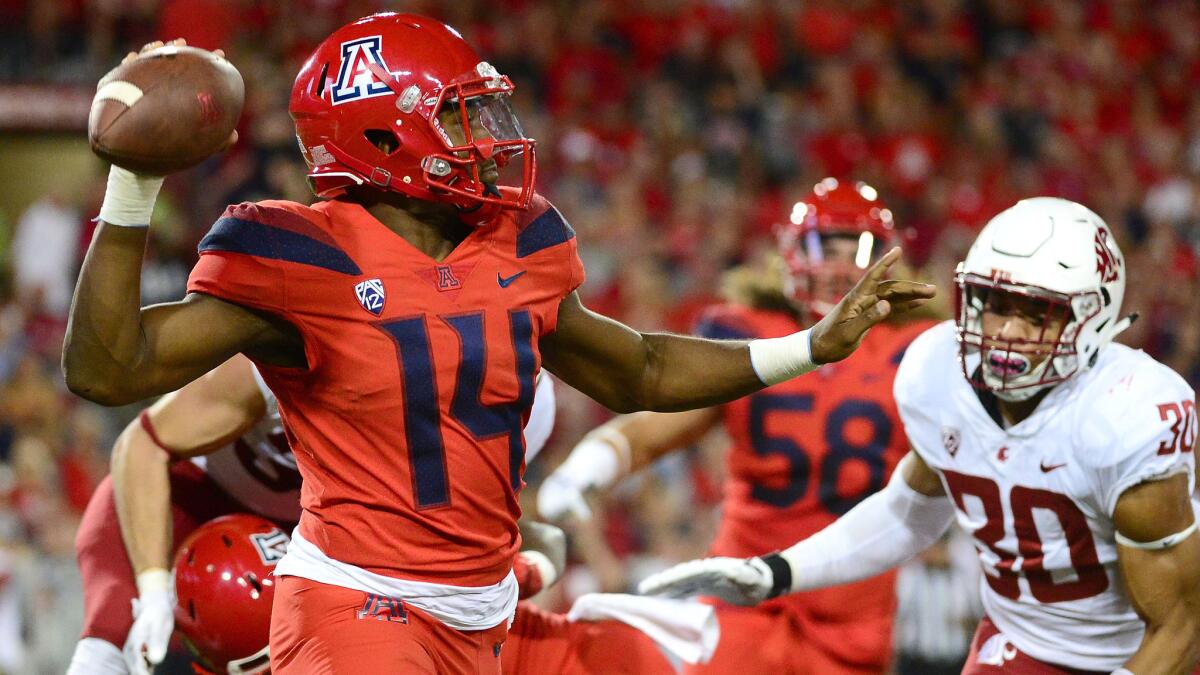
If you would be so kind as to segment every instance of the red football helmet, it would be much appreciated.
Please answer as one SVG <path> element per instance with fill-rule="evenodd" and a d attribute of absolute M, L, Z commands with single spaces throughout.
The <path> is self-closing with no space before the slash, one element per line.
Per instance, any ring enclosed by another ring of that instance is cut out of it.
<path fill-rule="evenodd" d="M 827 177 L 818 183 L 806 198 L 794 204 L 788 221 L 776 229 L 778 249 L 787 266 L 786 293 L 793 300 L 818 316 L 828 313 L 853 285 L 866 267 L 878 256 L 889 248 L 897 237 L 891 211 L 881 202 L 875 189 L 866 183 L 844 184 L 835 178 Z M 849 239 L 849 245 L 854 246 L 853 261 L 830 259 L 826 249 L 831 245 L 830 237 Z"/>
<path fill-rule="evenodd" d="M 273 570 L 286 551 L 289 536 L 269 521 L 254 515 L 238 514 L 217 518 L 199 527 L 182 543 L 175 556 L 174 571 L 176 593 L 175 626 L 202 667 L 213 673 L 246 674 L 267 672 L 269 668 L 268 642 L 274 585 Z"/>
<path fill-rule="evenodd" d="M 304 64 L 294 83 L 289 105 L 315 194 L 321 197 L 334 197 L 351 185 L 368 185 L 425 200 L 449 202 L 468 210 L 487 204 L 525 208 L 532 197 L 535 178 L 534 140 L 526 137 L 508 100 L 514 87 L 511 81 L 482 59 L 455 29 L 431 18 L 410 14 L 378 13 L 341 27 L 320 44 Z M 522 157 L 521 185 L 503 193 L 496 188 L 497 172 L 517 156 Z"/>

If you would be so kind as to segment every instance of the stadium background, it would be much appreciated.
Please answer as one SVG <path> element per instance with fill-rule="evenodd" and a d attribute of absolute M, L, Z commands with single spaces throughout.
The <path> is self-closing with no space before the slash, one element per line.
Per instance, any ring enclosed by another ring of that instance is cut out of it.
<path fill-rule="evenodd" d="M 180 298 L 199 238 L 226 203 L 266 198 L 309 199 L 286 105 L 293 74 L 310 49 L 338 24 L 383 8 L 428 13 L 451 22 L 518 86 L 515 102 L 524 126 L 539 142 L 539 188 L 559 206 L 578 232 L 588 273 L 584 301 L 641 329 L 687 330 L 697 310 L 715 299 L 721 274 L 735 265 L 763 266 L 774 224 L 786 217 L 794 200 L 824 175 L 865 180 L 877 187 L 906 231 L 909 261 L 950 296 L 949 274 L 984 221 L 1020 197 L 1051 194 L 1081 201 L 1099 212 L 1116 231 L 1131 270 L 1126 305 L 1143 317 L 1121 340 L 1145 349 L 1195 383 L 1200 382 L 1200 67 L 1200 5 L 1187 1 L 857 0 L 590 0 L 585 2 L 520 0 L 388 3 L 356 0 L 0 0 L 0 673 L 61 673 L 77 638 L 81 607 L 72 543 L 80 512 L 106 469 L 109 444 L 138 407 L 105 411 L 68 395 L 57 366 L 70 291 L 103 193 L 105 168 L 89 154 L 83 130 L 95 80 L 130 49 L 153 39 L 184 37 L 195 46 L 225 49 L 248 83 L 240 141 L 232 152 L 169 179 L 157 211 L 141 290 L 146 303 Z M 616 491 L 593 524 L 573 530 L 575 568 L 547 603 L 592 589 L 623 590 L 651 569 L 702 553 L 713 530 L 720 484 L 722 439 L 715 436 Z M 907 572 L 908 598 L 940 599 L 938 603 L 907 602 L 898 643 L 905 656 L 942 649 L 951 662 L 972 619 L 974 586 L 955 564 L 962 556 L 936 551 Z M 560 386 L 559 426 L 545 456 L 528 473 L 531 488 L 605 412 Z"/>

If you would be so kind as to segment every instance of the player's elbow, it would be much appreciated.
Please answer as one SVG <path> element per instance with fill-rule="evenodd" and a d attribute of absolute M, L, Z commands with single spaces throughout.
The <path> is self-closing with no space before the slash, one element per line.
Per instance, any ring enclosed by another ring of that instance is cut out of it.
<path fill-rule="evenodd" d="M 67 388 L 74 394 L 97 404 L 110 407 L 125 405 L 139 400 L 137 396 L 133 395 L 117 385 L 118 380 L 99 372 L 95 369 L 76 363 L 71 363 L 68 359 L 64 358 L 62 369 Z"/>

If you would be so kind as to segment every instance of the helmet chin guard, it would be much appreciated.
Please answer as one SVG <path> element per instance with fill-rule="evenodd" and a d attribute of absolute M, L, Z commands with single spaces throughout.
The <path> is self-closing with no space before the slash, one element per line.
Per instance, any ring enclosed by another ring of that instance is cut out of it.
<path fill-rule="evenodd" d="M 1042 197 L 1023 200 L 992 219 L 981 232 L 954 276 L 958 292 L 957 324 L 961 366 L 967 379 L 1006 401 L 1023 401 L 1093 366 L 1102 348 L 1132 323 L 1133 317 L 1119 317 L 1125 284 L 1124 260 L 1107 226 L 1099 216 L 1080 204 L 1057 198 Z M 983 316 L 991 293 L 1007 293 L 1038 302 L 1044 309 L 1041 332 L 1037 337 L 1017 339 L 984 333 Z M 1062 326 L 1057 335 L 1048 333 L 1048 325 Z"/>

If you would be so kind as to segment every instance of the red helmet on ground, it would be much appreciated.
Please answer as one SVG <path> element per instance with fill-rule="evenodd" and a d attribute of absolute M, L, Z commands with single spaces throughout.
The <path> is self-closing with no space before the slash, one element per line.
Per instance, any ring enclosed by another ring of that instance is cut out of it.
<path fill-rule="evenodd" d="M 526 137 L 508 101 L 514 85 L 477 54 L 456 30 L 436 20 L 412 14 L 382 13 L 363 18 L 338 29 L 315 49 L 296 76 L 289 105 L 314 191 L 320 197 L 334 197 L 352 185 L 367 185 L 424 200 L 449 202 L 467 210 L 487 204 L 525 208 L 532 197 L 535 177 L 534 140 Z M 498 171 L 519 156 L 522 160 L 519 188 L 502 194 L 497 188 Z"/>
<path fill-rule="evenodd" d="M 266 672 L 269 668 L 268 642 L 275 566 L 286 551 L 289 536 L 272 523 L 258 516 L 239 514 L 217 518 L 197 528 L 182 544 L 175 555 L 174 572 L 176 594 L 175 625 L 202 667 L 213 673 L 244 674 Z"/>
<path fill-rule="evenodd" d="M 874 188 L 864 182 L 846 183 L 829 176 L 818 183 L 806 198 L 794 204 L 788 220 L 776 229 L 778 249 L 787 266 L 786 294 L 809 311 L 819 315 L 827 314 L 853 285 L 866 267 L 894 243 L 896 234 L 891 211 L 883 204 Z M 831 238 L 845 240 L 840 253 L 833 251 Z"/>

